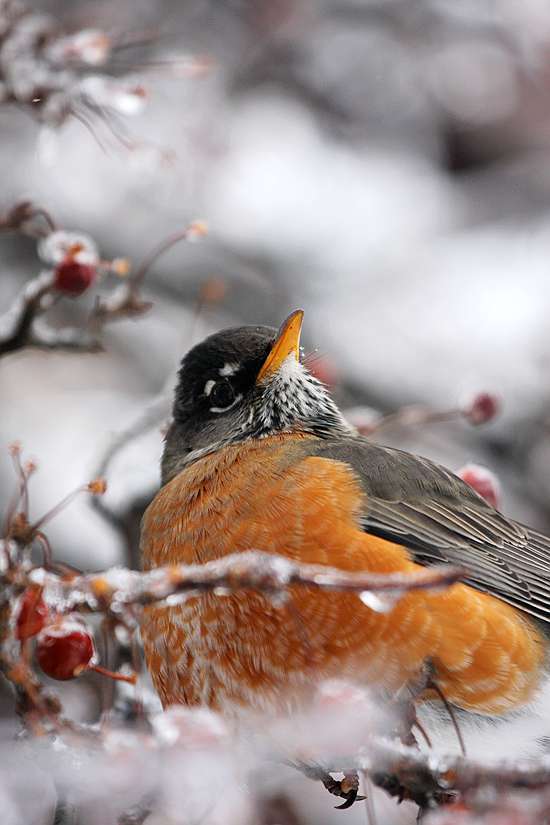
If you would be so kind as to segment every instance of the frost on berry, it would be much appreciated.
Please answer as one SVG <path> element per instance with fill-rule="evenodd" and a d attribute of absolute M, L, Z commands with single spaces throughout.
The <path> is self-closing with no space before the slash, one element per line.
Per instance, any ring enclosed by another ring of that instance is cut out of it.
<path fill-rule="evenodd" d="M 95 655 L 95 650 L 92 636 L 85 622 L 75 615 L 70 615 L 59 619 L 54 623 L 43 628 L 38 637 L 36 648 L 36 656 L 38 663 L 45 674 L 56 680 L 68 680 L 76 677 L 89 667 Z"/>
<path fill-rule="evenodd" d="M 466 402 L 462 407 L 462 413 L 469 422 L 474 425 L 478 425 L 483 424 L 493 419 L 500 412 L 500 402 L 496 395 L 487 392 L 483 392 L 477 394 Z"/>
<path fill-rule="evenodd" d="M 501 488 L 500 483 L 496 475 L 487 468 L 477 464 L 471 463 L 459 469 L 456 474 L 488 502 L 488 503 L 499 510 L 501 499 Z"/>
<path fill-rule="evenodd" d="M 48 609 L 42 598 L 42 588 L 38 587 L 28 587 L 20 597 L 16 621 L 15 631 L 15 635 L 18 640 L 23 641 L 32 637 L 39 633 L 43 628 L 48 616 Z"/>
<path fill-rule="evenodd" d="M 41 259 L 45 264 L 56 266 L 69 258 L 79 263 L 94 266 L 99 264 L 100 259 L 98 249 L 92 238 L 84 233 L 62 230 L 58 230 L 50 233 L 38 243 L 38 253 Z"/>

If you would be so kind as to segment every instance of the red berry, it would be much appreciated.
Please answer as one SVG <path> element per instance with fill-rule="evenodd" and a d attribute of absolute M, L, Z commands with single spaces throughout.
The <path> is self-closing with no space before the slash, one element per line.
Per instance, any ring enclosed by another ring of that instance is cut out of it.
<path fill-rule="evenodd" d="M 470 486 L 491 505 L 498 509 L 500 505 L 501 493 L 499 481 L 495 474 L 483 466 L 475 464 L 468 464 L 457 471 L 457 475 Z"/>
<path fill-rule="evenodd" d="M 67 256 L 55 267 L 55 276 L 54 285 L 57 290 L 71 296 L 76 297 L 84 293 L 91 285 L 95 279 L 97 272 L 95 267 L 89 264 L 80 263 L 73 256 Z"/>
<path fill-rule="evenodd" d="M 38 637 L 36 651 L 37 660 L 44 673 L 52 678 L 59 680 L 67 680 L 77 677 L 82 671 L 87 669 L 95 654 L 92 636 L 84 622 L 77 617 L 62 617 L 58 622 L 43 629 Z"/>
<path fill-rule="evenodd" d="M 498 399 L 495 395 L 485 392 L 483 392 L 476 395 L 469 403 L 464 406 L 462 411 L 464 416 L 474 425 L 479 425 L 487 422 L 494 418 L 498 413 L 500 409 L 500 404 Z"/>
<path fill-rule="evenodd" d="M 48 609 L 41 596 L 42 589 L 39 587 L 28 587 L 24 592 L 20 598 L 19 609 L 16 621 L 15 635 L 17 639 L 23 641 L 36 635 L 43 627 L 46 621 L 48 614 Z"/>

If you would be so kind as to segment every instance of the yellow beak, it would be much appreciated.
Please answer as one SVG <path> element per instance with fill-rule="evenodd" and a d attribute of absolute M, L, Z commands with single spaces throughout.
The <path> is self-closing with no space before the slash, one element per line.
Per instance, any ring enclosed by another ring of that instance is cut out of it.
<path fill-rule="evenodd" d="M 280 328 L 274 343 L 268 355 L 257 376 L 256 383 L 260 383 L 267 377 L 279 370 L 284 361 L 292 354 L 298 362 L 300 357 L 300 336 L 304 314 L 302 310 L 296 310 L 284 321 Z"/>

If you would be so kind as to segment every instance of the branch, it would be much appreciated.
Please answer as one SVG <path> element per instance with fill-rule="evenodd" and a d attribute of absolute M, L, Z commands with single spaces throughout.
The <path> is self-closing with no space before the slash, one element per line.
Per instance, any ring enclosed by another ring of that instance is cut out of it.
<path fill-rule="evenodd" d="M 90 320 L 91 329 L 96 330 L 107 321 L 111 321 L 121 317 L 132 317 L 140 315 L 149 310 L 151 303 L 143 301 L 140 295 L 140 289 L 149 270 L 160 257 L 178 243 L 183 240 L 192 241 L 204 236 L 207 232 L 206 225 L 201 221 L 193 221 L 192 223 L 161 241 L 145 258 L 138 268 L 106 299 L 98 299 Z"/>
<path fill-rule="evenodd" d="M 32 329 L 35 320 L 43 311 L 43 300 L 51 291 L 53 287 L 53 272 L 45 272 L 27 283 L 8 311 L 0 319 L 0 356 L 27 346 L 36 345 L 36 339 Z"/>
<path fill-rule="evenodd" d="M 372 738 L 359 754 L 330 761 L 306 763 L 302 761 L 286 762 L 312 780 L 322 782 L 334 794 L 340 796 L 347 796 L 346 789 L 340 789 L 330 775 L 338 772 L 349 776 L 356 772 L 367 773 L 373 783 L 401 801 L 408 800 L 415 802 L 421 809 L 429 808 L 436 804 L 442 804 L 484 788 L 515 790 L 527 789 L 540 790 L 550 787 L 550 757 L 527 760 L 503 760 L 487 764 L 461 756 L 435 755 L 432 751 L 423 754 L 416 748 L 404 745 L 393 739 L 379 736 Z"/>
<path fill-rule="evenodd" d="M 120 611 L 120 607 L 132 605 L 148 605 L 165 602 L 176 603 L 179 596 L 209 592 L 219 589 L 232 592 L 245 589 L 271 594 L 285 593 L 290 586 L 308 587 L 324 591 L 355 593 L 366 598 L 366 594 L 382 594 L 392 600 L 391 605 L 407 593 L 418 590 L 436 590 L 453 584 L 468 575 L 466 569 L 448 565 L 438 565 L 413 573 L 376 574 L 369 572 L 350 572 L 315 564 L 305 564 L 259 551 L 249 551 L 233 554 L 204 564 L 167 566 L 144 572 L 117 568 L 98 574 L 79 575 L 68 579 L 39 567 L 23 573 L 19 567 L 5 572 L 0 578 L 0 582 L 16 586 L 21 591 L 32 583 L 44 588 L 44 599 L 64 613 L 76 610 L 92 612 Z M 390 602 L 381 604 L 381 609 L 388 609 Z"/>
<path fill-rule="evenodd" d="M 121 307 L 116 307 L 111 314 L 108 310 L 102 313 L 101 321 L 83 328 L 67 327 L 56 329 L 40 321 L 41 316 L 52 304 L 58 294 L 55 285 L 55 272 L 46 271 L 27 283 L 12 305 L 0 319 L 0 357 L 23 348 L 52 349 L 85 352 L 98 352 L 101 348 L 99 334 L 100 328 L 108 321 L 120 317 L 123 313 Z M 140 308 L 140 313 L 146 311 L 152 304 L 143 302 Z M 133 314 L 138 314 L 137 308 Z"/>
<path fill-rule="evenodd" d="M 550 758 L 545 757 L 535 760 L 504 760 L 488 764 L 460 756 L 437 756 L 421 753 L 415 749 L 384 738 L 378 738 L 372 742 L 367 751 L 361 754 L 357 761 L 357 768 L 362 771 L 367 770 L 373 782 L 387 790 L 390 794 L 414 800 L 422 807 L 434 800 L 443 801 L 452 791 L 464 793 L 488 786 L 496 788 L 521 789 L 540 789 L 550 785 Z"/>
<path fill-rule="evenodd" d="M 402 427 L 408 428 L 437 423 L 443 423 L 464 420 L 474 426 L 482 425 L 494 419 L 500 413 L 500 402 L 498 397 L 492 393 L 486 392 L 479 392 L 463 400 L 461 405 L 444 410 L 435 409 L 421 404 L 404 406 L 389 414 L 381 416 L 373 409 L 366 407 L 353 408 L 345 412 L 346 417 L 357 429 L 362 435 L 378 437 L 382 433 L 386 433 Z"/>

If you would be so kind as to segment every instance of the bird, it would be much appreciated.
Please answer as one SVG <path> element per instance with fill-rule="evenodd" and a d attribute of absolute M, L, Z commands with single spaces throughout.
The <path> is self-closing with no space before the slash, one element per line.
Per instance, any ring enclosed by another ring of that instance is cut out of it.
<path fill-rule="evenodd" d="M 391 610 L 382 613 L 352 594 L 292 588 L 283 604 L 259 592 L 203 593 L 176 604 L 146 607 L 141 629 L 147 666 L 164 707 L 175 704 L 207 706 L 223 713 L 288 711 L 308 703 L 321 679 L 346 679 L 393 696 L 416 679 L 428 663 L 442 693 L 452 705 L 479 714 L 498 716 L 528 703 L 541 683 L 547 646 L 542 628 L 550 622 L 550 539 L 500 513 L 454 473 L 424 457 L 374 443 L 350 426 L 326 387 L 305 367 L 299 346 L 304 312 L 296 309 L 277 330 L 266 326 L 240 326 L 217 332 L 193 347 L 181 362 L 161 464 L 161 487 L 143 516 L 140 545 L 144 570 L 172 564 L 201 564 L 243 551 L 258 549 L 293 560 L 355 571 L 408 574 L 445 561 L 465 568 L 465 578 L 437 594 L 421 590 L 405 594 Z"/>

